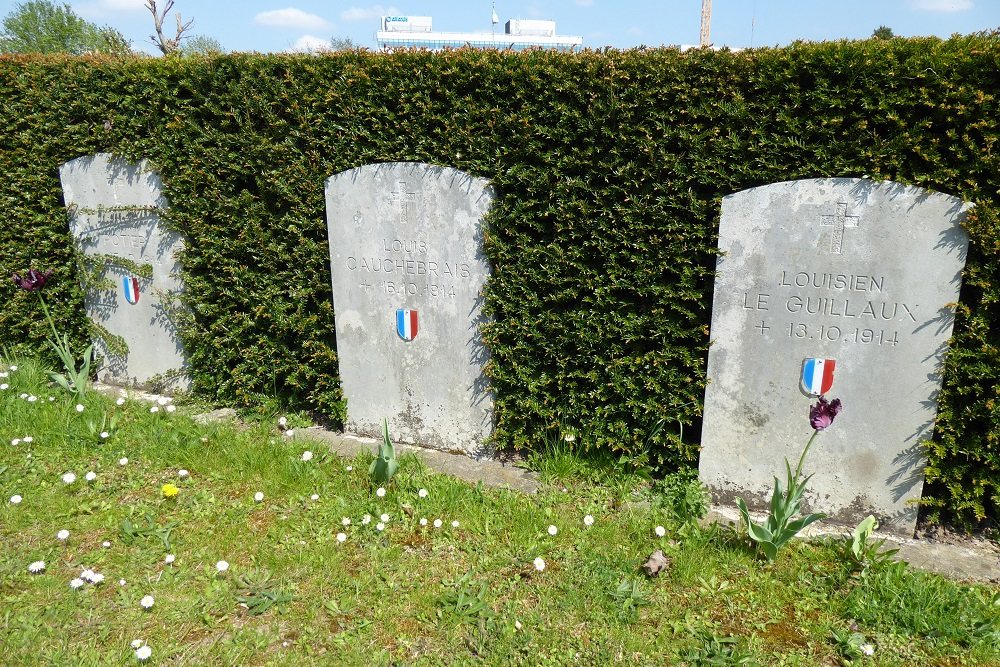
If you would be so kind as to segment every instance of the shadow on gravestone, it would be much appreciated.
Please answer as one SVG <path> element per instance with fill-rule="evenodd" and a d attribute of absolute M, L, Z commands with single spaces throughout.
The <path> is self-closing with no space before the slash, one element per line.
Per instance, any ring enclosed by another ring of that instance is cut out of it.
<path fill-rule="evenodd" d="M 969 205 L 954 197 L 896 183 L 842 177 L 777 183 L 739 192 L 723 199 L 708 368 L 700 474 L 718 502 L 729 503 L 740 497 L 759 510 L 767 507 L 775 477 L 784 478 L 786 458 L 794 464 L 811 432 L 807 411 L 819 393 L 843 400 L 843 411 L 832 426 L 819 435 L 805 463 L 805 474 L 814 473 L 805 496 L 809 511 L 828 513 L 832 521 L 853 524 L 872 512 L 884 529 L 900 534 L 913 534 L 922 490 L 924 463 L 923 442 L 931 436 L 941 384 L 941 369 L 955 318 L 949 305 L 958 301 L 968 241 L 961 224 Z M 812 370 L 822 366 L 833 372 L 821 378 Z"/>
<path fill-rule="evenodd" d="M 95 348 L 105 359 L 105 366 L 98 371 L 99 380 L 112 384 L 153 388 L 159 390 L 184 389 L 188 387 L 187 366 L 174 317 L 182 287 L 177 256 L 183 246 L 181 235 L 164 227 L 160 215 L 169 205 L 162 193 L 162 181 L 144 160 L 134 165 L 110 154 L 103 153 L 78 158 L 61 165 L 60 172 L 71 232 L 80 251 L 97 268 L 101 283 L 87 287 L 86 306 L 88 315 L 101 333 L 95 340 Z"/>
<path fill-rule="evenodd" d="M 494 197 L 488 182 L 455 169 L 419 163 L 388 163 L 368 165 L 336 174 L 325 182 L 337 348 L 343 389 L 347 404 L 346 431 L 380 438 L 383 417 L 388 419 L 391 436 L 399 441 L 474 454 L 480 454 L 493 429 L 492 395 L 483 370 L 491 357 L 481 338 L 483 286 L 490 272 L 483 250 L 483 219 Z"/>

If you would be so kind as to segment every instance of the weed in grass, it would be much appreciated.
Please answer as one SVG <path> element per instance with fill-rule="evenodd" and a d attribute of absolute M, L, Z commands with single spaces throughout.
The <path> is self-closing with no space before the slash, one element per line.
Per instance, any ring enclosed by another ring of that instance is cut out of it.
<path fill-rule="evenodd" d="M 760 664 L 755 661 L 753 654 L 741 648 L 738 638 L 727 636 L 718 636 L 710 631 L 703 631 L 695 639 L 695 645 L 682 653 L 681 657 L 692 667 L 706 667 L 755 666 Z"/>
<path fill-rule="evenodd" d="M 622 580 L 609 594 L 615 601 L 620 611 L 627 619 L 632 620 L 637 619 L 640 608 L 650 604 L 650 595 L 645 586 L 644 582 L 639 579 Z"/>
<path fill-rule="evenodd" d="M 238 578 L 242 594 L 237 597 L 237 601 L 246 608 L 248 613 L 253 616 L 261 615 L 273 608 L 282 613 L 288 603 L 294 599 L 292 594 L 274 585 L 272 573 L 266 568 L 256 568 L 243 573 Z"/>

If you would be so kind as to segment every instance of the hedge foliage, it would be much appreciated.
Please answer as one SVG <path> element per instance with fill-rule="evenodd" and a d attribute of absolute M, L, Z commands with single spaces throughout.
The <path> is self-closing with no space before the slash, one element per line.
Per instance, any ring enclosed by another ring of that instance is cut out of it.
<path fill-rule="evenodd" d="M 382 54 L 351 52 L 317 56 L 239 54 L 165 59 L 0 58 L 0 275 L 34 266 L 56 267 L 53 311 L 82 347 L 86 330 L 57 171 L 61 162 L 98 151 L 151 160 L 165 181 L 172 223 L 188 237 L 184 276 L 192 318 L 184 333 L 196 390 L 224 403 L 274 401 L 343 419 L 333 326 L 323 188 L 327 176 L 371 162 L 418 161 L 454 167 L 492 180 L 500 195 L 490 215 L 486 250 L 494 269 L 486 300 L 493 321 L 484 333 L 493 355 L 488 371 L 495 392 L 498 446 L 532 446 L 567 424 L 581 431 L 589 444 L 635 456 L 647 451 L 663 467 L 696 462 L 720 199 L 738 190 L 778 181 L 827 176 L 867 176 L 930 188 L 975 202 L 968 267 L 929 465 L 928 506 L 968 525 L 1000 514 L 1000 106 L 1000 41 L 995 34 L 964 37 L 804 44 L 736 53 L 661 49 L 578 53 L 461 51 Z M 0 323 L 4 344 L 20 349 L 41 346 L 46 329 L 33 299 L 0 280 Z"/>

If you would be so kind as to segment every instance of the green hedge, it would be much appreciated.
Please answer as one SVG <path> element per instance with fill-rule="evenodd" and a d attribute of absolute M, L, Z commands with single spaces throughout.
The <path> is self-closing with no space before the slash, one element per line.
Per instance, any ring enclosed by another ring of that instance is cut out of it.
<path fill-rule="evenodd" d="M 60 162 L 105 150 L 133 159 L 150 158 L 163 178 L 171 206 L 170 221 L 190 239 L 184 259 L 187 298 L 193 317 L 183 332 L 196 390 L 224 403 L 253 404 L 272 400 L 322 413 L 336 422 L 343 418 L 334 338 L 323 192 L 324 178 L 346 169 L 383 161 L 418 161 L 450 166 L 490 179 L 499 192 L 485 241 L 494 272 L 487 289 L 489 373 L 495 394 L 499 446 L 534 446 L 565 425 L 582 431 L 586 444 L 638 456 L 647 450 L 662 467 L 693 465 L 697 457 L 720 198 L 730 193 L 771 182 L 826 176 L 868 176 L 931 188 L 975 202 L 968 267 L 930 460 L 927 506 L 967 525 L 1000 515 L 1000 405 L 1000 303 L 1000 127 L 1000 40 L 991 35 L 946 40 L 924 39 L 804 44 L 738 53 L 657 49 L 579 53 L 457 51 L 441 54 L 235 55 L 162 59 L 0 58 L 0 275 L 34 266 L 56 267 L 55 313 L 82 346 L 86 331 L 58 178 Z M 6 281 L 0 283 L 0 329 L 7 347 L 40 348 L 46 331 L 34 301 Z"/>

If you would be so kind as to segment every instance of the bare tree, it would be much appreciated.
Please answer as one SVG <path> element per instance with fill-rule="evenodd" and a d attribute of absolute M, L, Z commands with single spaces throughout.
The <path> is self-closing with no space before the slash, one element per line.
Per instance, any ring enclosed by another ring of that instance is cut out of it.
<path fill-rule="evenodd" d="M 176 52 L 180 49 L 180 44 L 184 34 L 193 26 L 193 19 L 183 23 L 180 12 L 175 14 L 176 20 L 176 35 L 172 38 L 166 37 L 163 32 L 163 21 L 174 5 L 174 0 L 166 0 L 162 13 L 158 12 L 156 0 L 146 0 L 146 8 L 152 13 L 156 35 L 149 36 L 153 44 L 165 55 Z"/>

